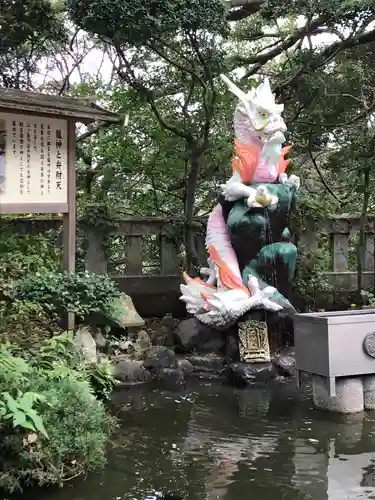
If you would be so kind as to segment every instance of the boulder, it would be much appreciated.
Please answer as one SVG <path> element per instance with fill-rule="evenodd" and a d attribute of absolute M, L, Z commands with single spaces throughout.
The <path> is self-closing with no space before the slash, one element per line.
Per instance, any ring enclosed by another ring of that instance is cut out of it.
<path fill-rule="evenodd" d="M 240 359 L 239 342 L 237 329 L 234 327 L 227 331 L 225 342 L 224 355 L 226 360 L 231 361 L 239 361 Z"/>
<path fill-rule="evenodd" d="M 90 327 L 83 327 L 78 330 L 75 336 L 75 342 L 78 348 L 82 353 L 85 360 L 88 364 L 95 364 L 97 361 L 96 343 L 90 331 Z"/>
<path fill-rule="evenodd" d="M 151 343 L 154 345 L 167 345 L 170 333 L 170 332 L 168 327 L 164 325 L 159 325 L 159 326 L 152 330 L 150 335 Z"/>
<path fill-rule="evenodd" d="M 174 344 L 173 333 L 175 327 L 176 321 L 171 314 L 166 314 L 160 321 L 156 322 L 152 325 L 152 330 L 150 335 L 152 344 L 155 345 L 165 345 L 170 346 Z"/>
<path fill-rule="evenodd" d="M 102 331 L 97 331 L 95 335 L 95 340 L 97 348 L 101 350 L 104 350 L 107 344 L 107 341 L 101 332 Z"/>
<path fill-rule="evenodd" d="M 177 321 L 173 318 L 172 314 L 167 314 L 162 318 L 161 323 L 162 325 L 169 328 L 169 329 L 173 330 L 175 326 L 175 321 Z"/>
<path fill-rule="evenodd" d="M 195 318 L 190 318 L 180 322 L 175 330 L 174 335 L 177 346 L 184 352 L 189 353 L 196 353 L 203 354 L 208 353 L 223 354 L 225 349 L 226 339 L 226 332 L 217 330 L 200 322 Z"/>
<path fill-rule="evenodd" d="M 178 361 L 178 368 L 186 375 L 187 375 L 191 374 L 194 370 L 194 368 L 192 364 L 189 360 L 185 359 L 181 359 L 179 360 Z"/>
<path fill-rule="evenodd" d="M 192 364 L 194 372 L 201 373 L 205 373 L 216 374 L 221 373 L 225 365 L 225 359 L 222 357 L 214 355 L 207 355 L 205 356 L 188 356 L 186 359 Z"/>
<path fill-rule="evenodd" d="M 145 330 L 142 330 L 138 333 L 136 342 L 135 349 L 139 355 L 143 356 L 143 355 L 151 346 L 151 342 L 150 338 L 148 334 Z"/>
<path fill-rule="evenodd" d="M 119 297 L 115 299 L 113 305 L 113 310 L 117 312 L 109 318 L 122 328 L 135 327 L 139 327 L 144 326 L 145 322 L 139 315 L 136 310 L 132 300 L 130 296 L 122 293 Z"/>
<path fill-rule="evenodd" d="M 239 362 L 237 363 L 232 363 L 225 368 L 224 373 L 228 382 L 236 386 L 241 386 L 250 385 L 259 382 L 266 382 L 276 377 L 276 371 L 272 363 L 245 363 Z"/>
<path fill-rule="evenodd" d="M 163 346 L 151 346 L 144 354 L 143 360 L 143 364 L 145 368 L 155 370 L 157 371 L 166 368 L 177 368 L 177 359 L 174 351 Z"/>
<path fill-rule="evenodd" d="M 287 354 L 288 355 L 278 355 L 273 358 L 272 362 L 275 367 L 278 374 L 282 376 L 293 377 L 296 375 L 296 364 L 295 357 Z"/>
<path fill-rule="evenodd" d="M 113 373 L 115 378 L 121 382 L 127 383 L 131 384 L 142 383 L 150 381 L 152 377 L 150 373 L 145 369 L 140 361 L 136 361 L 128 359 L 122 359 L 114 366 Z"/>
<path fill-rule="evenodd" d="M 157 374 L 156 382 L 166 388 L 184 385 L 186 382 L 185 375 L 181 369 L 164 368 Z"/>

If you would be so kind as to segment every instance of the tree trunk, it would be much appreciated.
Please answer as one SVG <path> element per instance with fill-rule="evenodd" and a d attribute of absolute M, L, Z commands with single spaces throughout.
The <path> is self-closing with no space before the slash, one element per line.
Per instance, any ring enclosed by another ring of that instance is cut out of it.
<path fill-rule="evenodd" d="M 194 227 L 194 208 L 196 188 L 199 177 L 200 169 L 200 155 L 193 150 L 190 155 L 189 162 L 189 173 L 187 178 L 186 187 L 184 218 L 184 243 L 185 247 L 188 273 L 194 273 L 199 266 L 199 257 L 195 248 Z"/>

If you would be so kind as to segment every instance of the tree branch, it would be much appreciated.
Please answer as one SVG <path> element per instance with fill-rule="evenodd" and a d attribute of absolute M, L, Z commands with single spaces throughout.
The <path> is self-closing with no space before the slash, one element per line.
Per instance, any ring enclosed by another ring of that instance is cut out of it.
<path fill-rule="evenodd" d="M 77 137 L 76 142 L 77 143 L 81 142 L 86 139 L 102 130 L 109 128 L 114 125 L 113 122 L 102 122 L 91 128 L 91 129 Z"/>
<path fill-rule="evenodd" d="M 244 75 L 243 79 L 249 78 L 249 77 L 254 75 L 260 68 L 268 62 L 289 49 L 304 37 L 309 34 L 313 34 L 317 29 L 321 28 L 321 26 L 325 21 L 325 17 L 321 16 L 297 30 L 283 41 L 282 41 L 275 47 L 265 52 L 246 58 L 234 58 L 241 65 L 253 64 L 254 66 Z"/>
<path fill-rule="evenodd" d="M 370 43 L 375 41 L 375 29 L 367 32 L 362 32 L 355 37 L 350 37 L 344 40 L 337 41 L 331 44 L 316 56 L 315 59 L 303 66 L 293 75 L 288 79 L 275 87 L 275 91 L 278 95 L 286 88 L 290 86 L 295 80 L 299 78 L 302 74 L 314 71 L 325 65 L 328 62 L 340 52 L 351 48 Z"/>
<path fill-rule="evenodd" d="M 227 15 L 227 21 L 238 21 L 246 18 L 258 12 L 264 4 L 264 0 L 231 0 L 226 4 L 229 4 L 229 11 Z"/>
<path fill-rule="evenodd" d="M 155 101 L 153 93 L 142 84 L 136 77 L 131 65 L 127 59 L 123 50 L 118 45 L 115 48 L 126 69 L 126 74 L 119 67 L 117 70 L 118 76 L 129 85 L 137 92 L 145 98 L 159 123 L 163 128 L 184 139 L 189 142 L 193 139 L 190 133 L 186 131 L 176 127 L 165 120 L 160 113 Z"/>

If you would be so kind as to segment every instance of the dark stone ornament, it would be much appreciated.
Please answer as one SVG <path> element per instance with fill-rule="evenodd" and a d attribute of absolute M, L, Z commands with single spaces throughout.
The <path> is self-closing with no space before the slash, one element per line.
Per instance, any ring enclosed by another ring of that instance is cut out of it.
<path fill-rule="evenodd" d="M 371 357 L 375 359 L 375 331 L 371 333 L 367 334 L 363 342 L 363 348 L 366 354 Z"/>

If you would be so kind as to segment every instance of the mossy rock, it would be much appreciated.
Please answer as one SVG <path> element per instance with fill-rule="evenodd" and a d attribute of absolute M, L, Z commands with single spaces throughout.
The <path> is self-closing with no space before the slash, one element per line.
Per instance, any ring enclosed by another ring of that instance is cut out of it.
<path fill-rule="evenodd" d="M 113 300 L 111 309 L 113 312 L 108 318 L 122 328 L 135 327 L 139 327 L 144 326 L 145 322 L 140 316 L 137 312 L 130 296 L 122 293 L 119 297 Z"/>

